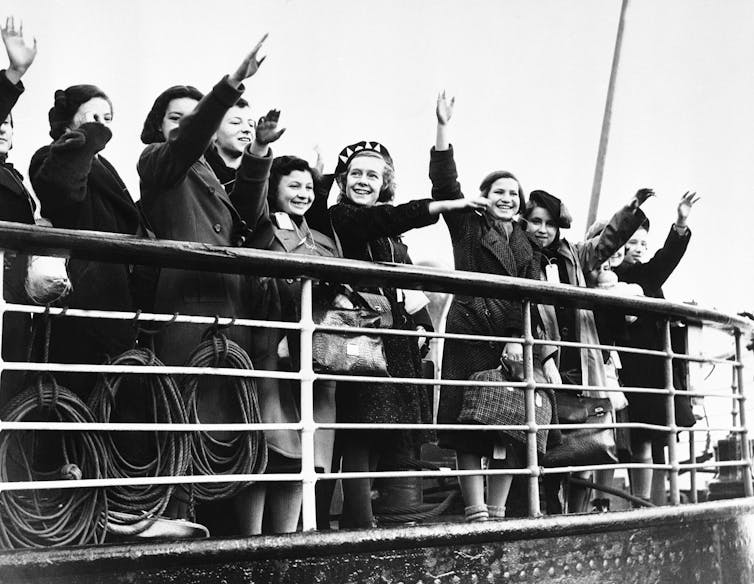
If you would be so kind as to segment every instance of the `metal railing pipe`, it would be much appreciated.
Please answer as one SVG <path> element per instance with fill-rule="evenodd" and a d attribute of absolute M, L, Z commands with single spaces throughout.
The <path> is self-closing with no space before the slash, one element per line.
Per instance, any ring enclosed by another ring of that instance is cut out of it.
<path fill-rule="evenodd" d="M 312 279 L 303 279 L 301 289 L 301 323 L 300 370 L 301 377 L 300 386 L 301 412 L 301 446 L 302 450 L 301 467 L 303 496 L 302 501 L 302 522 L 304 531 L 312 531 L 316 529 L 316 506 L 315 493 L 316 475 L 314 453 L 314 436 L 316 429 L 313 413 L 313 397 L 315 376 L 312 365 L 312 350 L 314 327 L 312 308 Z"/>
<path fill-rule="evenodd" d="M 753 496 L 752 480 L 754 476 L 752 465 L 751 452 L 751 447 L 749 442 L 746 410 L 745 406 L 743 365 L 741 364 L 742 354 L 741 331 L 737 330 L 734 333 L 735 342 L 736 360 L 740 364 L 736 367 L 737 383 L 739 399 L 738 404 L 740 425 L 742 429 L 739 436 L 742 460 L 746 463 L 743 474 L 744 492 L 747 497 Z"/>
<path fill-rule="evenodd" d="M 670 320 L 666 318 L 663 323 L 663 347 L 666 354 L 664 361 L 664 373 L 665 387 L 667 391 L 666 404 L 666 419 L 669 433 L 665 434 L 666 443 L 668 451 L 670 496 L 671 505 L 680 505 L 680 497 L 678 481 L 679 470 L 676 443 L 677 432 L 675 412 L 675 390 L 673 376 L 673 353 L 671 339 Z"/>
<path fill-rule="evenodd" d="M 528 498 L 529 516 L 534 517 L 541 517 L 539 487 L 539 469 L 537 447 L 537 427 L 535 411 L 536 407 L 536 383 L 534 375 L 533 335 L 532 331 L 531 304 L 528 300 L 523 305 L 523 314 L 524 342 L 523 349 L 524 369 L 526 385 L 525 392 L 525 405 L 527 429 L 527 438 L 526 442 L 527 454 L 526 458 L 528 470 L 531 474 L 528 479 Z"/>

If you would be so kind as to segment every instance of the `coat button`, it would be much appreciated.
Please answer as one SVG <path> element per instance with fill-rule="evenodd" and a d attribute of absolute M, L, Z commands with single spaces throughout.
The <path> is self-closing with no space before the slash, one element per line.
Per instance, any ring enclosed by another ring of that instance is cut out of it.
<path fill-rule="evenodd" d="M 569 336 L 570 331 L 568 327 L 564 326 L 560 328 L 561 339 L 567 339 Z"/>
<path fill-rule="evenodd" d="M 216 233 L 220 233 L 222 231 L 222 227 L 221 224 L 217 223 L 213 225 L 213 228 Z"/>

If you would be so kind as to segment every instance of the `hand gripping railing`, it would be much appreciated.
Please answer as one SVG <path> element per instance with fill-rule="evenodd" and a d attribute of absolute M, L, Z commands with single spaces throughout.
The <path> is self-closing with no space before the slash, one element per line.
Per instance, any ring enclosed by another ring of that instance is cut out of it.
<path fill-rule="evenodd" d="M 650 298 L 626 298 L 596 290 L 486 274 L 439 270 L 415 266 L 398 266 L 183 242 L 146 240 L 114 234 L 50 229 L 0 222 L 0 249 L 20 251 L 24 253 L 208 271 L 301 279 L 301 320 L 297 323 L 234 318 L 235 326 L 268 327 L 301 331 L 300 372 L 290 372 L 165 366 L 155 367 L 0 362 L 1 370 L 70 371 L 117 373 L 186 374 L 300 380 L 301 394 L 301 421 L 287 424 L 250 424 L 84 423 L 75 425 L 80 430 L 134 431 L 262 430 L 285 429 L 301 431 L 302 461 L 301 473 L 254 475 L 195 476 L 17 482 L 0 483 L 0 491 L 152 484 L 176 484 L 242 481 L 301 481 L 303 485 L 303 526 L 306 531 L 316 529 L 314 484 L 321 479 L 375 476 L 458 476 L 480 474 L 478 470 L 428 471 L 396 471 L 373 473 L 316 473 L 314 466 L 314 432 L 323 429 L 359 429 L 363 424 L 317 423 L 313 417 L 314 380 L 344 380 L 377 383 L 411 383 L 451 388 L 472 385 L 470 381 L 389 378 L 316 374 L 312 368 L 312 338 L 315 330 L 340 330 L 336 327 L 316 327 L 312 317 L 312 280 L 345 282 L 361 286 L 385 286 L 488 297 L 502 296 L 522 301 L 525 316 L 523 339 L 470 335 L 381 330 L 380 334 L 499 342 L 516 341 L 524 344 L 525 381 L 505 385 L 524 389 L 526 396 L 526 424 L 485 426 L 462 424 L 373 424 L 373 429 L 520 430 L 527 432 L 525 469 L 487 469 L 483 475 L 508 474 L 528 477 L 529 516 L 539 516 L 539 477 L 545 474 L 605 468 L 655 468 L 669 470 L 671 504 L 679 504 L 678 474 L 681 469 L 674 439 L 668 441 L 668 465 L 631 464 L 543 469 L 538 463 L 536 438 L 538 430 L 564 427 L 559 425 L 535 423 L 535 388 L 596 389 L 592 387 L 534 383 L 533 348 L 541 344 L 622 351 L 655 356 L 665 359 L 665 389 L 623 388 L 619 390 L 667 396 L 667 426 L 631 423 L 613 426 L 662 430 L 674 435 L 679 431 L 674 414 L 673 359 L 733 365 L 735 378 L 733 398 L 739 424 L 722 428 L 687 429 L 692 432 L 716 430 L 737 432 L 741 445 L 741 460 L 716 463 L 716 467 L 737 466 L 745 469 L 745 496 L 752 496 L 751 477 L 752 466 L 744 405 L 742 343 L 753 331 L 752 321 L 699 307 Z M 533 303 L 612 308 L 631 314 L 646 313 L 664 319 L 663 351 L 593 344 L 545 341 L 534 338 L 530 312 Z M 683 319 L 717 327 L 732 333 L 736 339 L 734 361 L 674 353 L 670 344 L 670 319 Z M 214 317 L 139 313 L 142 321 L 217 324 Z M 0 422 L 0 431 L 39 429 L 72 429 L 68 422 Z M 66 317 L 79 318 L 134 319 L 136 313 L 77 309 L 67 309 Z M 11 304 L 0 301 L 0 328 L 4 312 L 43 313 L 60 314 L 61 309 Z M 691 391 L 688 395 L 732 398 L 719 393 Z M 693 471 L 707 465 L 693 462 L 683 466 Z M 220 324 L 229 323 L 233 315 L 225 315 Z M 594 425 L 569 425 L 573 430 Z M 496 385 L 488 382 L 475 382 L 479 385 Z"/>

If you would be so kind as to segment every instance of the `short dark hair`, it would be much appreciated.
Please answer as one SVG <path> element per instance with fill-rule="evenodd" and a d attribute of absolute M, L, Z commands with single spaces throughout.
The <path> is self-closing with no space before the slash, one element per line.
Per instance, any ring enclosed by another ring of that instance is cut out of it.
<path fill-rule="evenodd" d="M 80 106 L 92 99 L 98 97 L 106 100 L 110 106 L 112 112 L 112 102 L 105 92 L 95 85 L 83 84 L 71 86 L 64 90 L 56 90 L 54 94 L 54 106 L 49 110 L 48 117 L 50 125 L 50 136 L 55 140 L 62 136 L 69 127 Z"/>
<path fill-rule="evenodd" d="M 493 183 L 500 179 L 512 179 L 518 184 L 519 206 L 519 213 L 522 213 L 526 205 L 525 195 L 523 189 L 519 180 L 510 172 L 502 170 L 498 170 L 490 173 L 484 178 L 480 185 L 480 192 L 482 196 L 487 197 Z"/>
<path fill-rule="evenodd" d="M 315 170 L 310 167 L 309 163 L 305 160 L 295 156 L 285 155 L 274 158 L 271 166 L 268 183 L 268 203 L 272 211 L 276 208 L 277 193 L 281 179 L 295 171 L 309 172 L 313 181 L 317 181 L 319 177 Z"/>
<path fill-rule="evenodd" d="M 244 98 L 243 97 L 239 97 L 239 98 L 234 105 L 238 107 L 243 107 L 241 108 L 250 107 L 250 105 L 248 101 Z"/>
<path fill-rule="evenodd" d="M 162 92 L 156 99 L 145 120 L 141 136 L 141 141 L 145 144 L 164 142 L 166 138 L 163 134 L 161 128 L 163 119 L 169 103 L 173 100 L 187 97 L 198 101 L 203 98 L 203 94 L 194 86 L 178 85 L 169 88 Z"/>

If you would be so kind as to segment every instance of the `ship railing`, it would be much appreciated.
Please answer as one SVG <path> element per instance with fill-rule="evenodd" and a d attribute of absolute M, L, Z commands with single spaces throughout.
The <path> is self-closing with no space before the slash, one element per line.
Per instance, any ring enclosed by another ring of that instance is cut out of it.
<path fill-rule="evenodd" d="M 698 306 L 651 298 L 618 296 L 605 291 L 486 274 L 290 254 L 243 248 L 228 248 L 197 243 L 142 239 L 114 234 L 46 228 L 0 222 L 0 250 L 68 258 L 283 278 L 301 279 L 301 321 L 289 322 L 236 318 L 232 315 L 208 316 L 93 310 L 8 303 L 0 300 L 0 322 L 4 313 L 63 315 L 68 318 L 127 320 L 160 323 L 183 323 L 300 330 L 300 371 L 295 372 L 173 366 L 137 366 L 0 361 L 0 371 L 118 373 L 290 379 L 300 381 L 301 420 L 294 423 L 256 424 L 234 423 L 85 423 L 0 420 L 0 432 L 31 431 L 183 432 L 285 430 L 300 431 L 302 447 L 301 472 L 277 474 L 239 474 L 108 478 L 102 477 L 71 480 L 12 481 L 0 483 L 0 492 L 142 485 L 295 481 L 303 484 L 302 524 L 305 531 L 316 530 L 315 482 L 330 479 L 409 477 L 433 478 L 472 475 L 513 475 L 528 478 L 528 516 L 541 517 L 539 483 L 543 475 L 589 470 L 649 468 L 668 471 L 670 504 L 680 504 L 679 473 L 689 470 L 694 486 L 696 471 L 704 469 L 742 469 L 745 496 L 752 497 L 752 465 L 745 405 L 743 353 L 754 331 L 752 320 Z M 504 297 L 522 302 L 525 326 L 522 338 L 380 329 L 379 334 L 491 342 L 521 342 L 524 347 L 525 381 L 504 384 L 526 391 L 526 423 L 521 425 L 320 423 L 313 416 L 314 381 L 319 380 L 416 384 L 449 389 L 494 383 L 454 380 L 334 375 L 315 372 L 312 367 L 312 338 L 316 330 L 337 331 L 339 327 L 323 327 L 314 323 L 312 311 L 312 283 L 316 281 L 338 282 L 367 287 L 389 287 L 485 297 Z M 602 424 L 537 424 L 535 418 L 535 394 L 536 388 L 601 390 L 659 394 L 667 396 L 667 424 L 612 423 L 613 428 L 645 428 L 670 434 L 722 432 L 737 437 L 741 452 L 737 460 L 694 462 L 694 439 L 690 439 L 690 461 L 682 465 L 676 439 L 667 440 L 668 464 L 629 463 L 542 468 L 537 451 L 538 430 L 606 427 Z M 365 473 L 316 471 L 314 455 L 314 433 L 319 430 L 414 429 L 494 431 L 519 429 L 527 433 L 525 466 L 517 469 L 380 471 Z M 656 356 L 665 360 L 665 389 L 542 384 L 534 380 L 533 354 L 537 344 L 599 349 Z M 535 303 L 653 315 L 663 323 L 662 351 L 618 346 L 535 339 L 530 310 Z M 683 394 L 689 397 L 731 400 L 732 423 L 681 428 L 676 424 L 674 403 L 673 360 L 732 367 L 733 385 L 724 391 L 699 391 L 693 388 Z M 673 352 L 670 340 L 670 323 L 675 321 L 699 324 L 725 332 L 732 340 L 732 358 Z"/>

